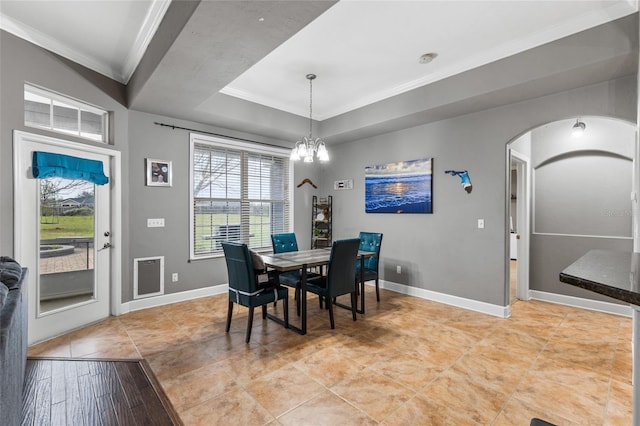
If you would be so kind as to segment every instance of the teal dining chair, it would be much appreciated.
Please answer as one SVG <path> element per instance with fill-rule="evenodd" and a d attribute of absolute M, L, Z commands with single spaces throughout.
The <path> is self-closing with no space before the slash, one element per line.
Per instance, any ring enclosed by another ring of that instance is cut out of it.
<path fill-rule="evenodd" d="M 298 246 L 295 233 L 280 233 L 278 234 L 272 234 L 271 237 L 273 252 L 275 254 L 296 251 L 298 251 Z M 288 271 L 279 274 L 279 280 L 281 284 L 294 288 L 295 288 L 294 300 L 296 301 L 296 311 L 298 316 L 300 316 L 300 300 L 301 278 L 301 271 Z M 320 275 L 309 271 L 307 275 L 307 279 L 318 276 Z"/>
<path fill-rule="evenodd" d="M 333 300 L 340 295 L 350 294 L 351 298 L 351 308 L 353 319 L 356 322 L 356 268 L 358 252 L 360 240 L 356 238 L 333 241 L 326 276 L 313 277 L 307 281 L 307 291 L 317 294 L 325 300 L 329 314 L 331 330 L 335 328 L 333 309 Z"/>
<path fill-rule="evenodd" d="M 379 259 L 381 246 L 383 235 L 382 233 L 364 232 L 360 232 L 359 236 L 360 244 L 359 251 L 376 252 L 375 256 L 365 258 L 364 263 L 364 282 L 368 281 L 375 280 L 376 299 L 379 303 L 380 299 L 379 292 Z M 360 280 L 360 262 L 358 262 L 356 279 Z"/>
<path fill-rule="evenodd" d="M 267 304 L 282 299 L 284 306 L 284 327 L 288 329 L 288 289 L 279 285 L 278 280 L 270 280 L 266 282 L 260 283 L 258 278 L 259 274 L 255 267 L 248 247 L 245 243 L 222 242 L 227 267 L 229 282 L 229 298 L 226 330 L 227 334 L 230 328 L 234 302 L 235 303 L 249 308 L 248 320 L 245 340 L 248 344 L 250 340 L 255 306 L 261 306 L 263 320 L 267 315 Z"/>

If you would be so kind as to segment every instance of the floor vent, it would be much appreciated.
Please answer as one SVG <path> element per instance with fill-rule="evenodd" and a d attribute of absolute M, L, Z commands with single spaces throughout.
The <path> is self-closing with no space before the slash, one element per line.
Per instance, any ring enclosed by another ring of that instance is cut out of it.
<path fill-rule="evenodd" d="M 165 294 L 164 293 L 164 256 L 140 258 L 134 259 L 134 293 L 133 298 L 137 299 Z"/>

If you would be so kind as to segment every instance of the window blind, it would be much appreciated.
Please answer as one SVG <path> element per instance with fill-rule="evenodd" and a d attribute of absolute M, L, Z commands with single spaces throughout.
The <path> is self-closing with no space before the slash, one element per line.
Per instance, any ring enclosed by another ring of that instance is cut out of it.
<path fill-rule="evenodd" d="M 191 149 L 192 156 L 191 191 L 192 210 L 191 221 L 191 258 L 213 257 L 222 254 L 222 241 L 244 242 L 252 249 L 267 249 L 271 247 L 270 234 L 289 231 L 290 223 L 289 161 L 286 151 L 272 152 L 256 144 L 240 143 L 192 134 Z"/>

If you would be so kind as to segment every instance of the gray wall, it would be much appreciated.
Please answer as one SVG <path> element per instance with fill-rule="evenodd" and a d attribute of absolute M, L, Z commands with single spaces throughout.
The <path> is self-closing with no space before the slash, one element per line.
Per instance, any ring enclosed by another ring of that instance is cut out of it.
<path fill-rule="evenodd" d="M 153 123 L 158 122 L 213 133 L 281 146 L 290 146 L 292 142 L 275 140 L 192 122 L 132 110 L 129 114 L 129 138 L 131 142 L 129 164 L 129 183 L 130 193 L 124 214 L 129 216 L 131 224 L 130 256 L 122 261 L 126 279 L 123 284 L 123 300 L 128 301 L 133 299 L 133 259 L 157 256 L 165 256 L 165 294 L 173 293 L 227 283 L 227 273 L 224 258 L 218 258 L 189 261 L 189 131 L 160 126 Z M 310 205 L 309 184 L 301 188 L 295 187 L 303 178 L 294 178 L 294 204 L 295 214 L 293 221 L 299 231 L 300 247 L 309 246 L 310 222 Z M 145 187 L 145 157 L 172 161 L 173 171 L 173 187 Z M 147 218 L 165 218 L 165 228 L 146 228 Z M 171 273 L 179 273 L 179 282 L 171 282 Z M 317 181 L 316 175 L 312 173 L 303 175 Z M 312 167 L 303 169 L 304 172 L 317 170 Z M 293 175 L 299 175 L 296 168 Z"/>
<path fill-rule="evenodd" d="M 564 268 L 592 249 L 609 249 L 627 251 L 632 250 L 632 218 L 630 197 L 632 182 L 632 162 L 635 139 L 635 126 L 622 121 L 592 117 L 582 117 L 588 128 L 581 138 L 572 137 L 570 133 L 574 120 L 564 120 L 546 125 L 533 131 L 531 145 L 533 173 L 532 234 L 530 252 L 530 289 L 554 293 L 614 302 L 615 300 L 560 283 L 557 276 Z"/>
<path fill-rule="evenodd" d="M 547 123 L 578 115 L 598 115 L 622 118 L 631 122 L 635 120 L 636 77 L 624 78 L 407 129 L 331 147 L 332 160 L 323 179 L 323 188 L 334 195 L 334 216 L 341 219 L 333 226 L 336 237 L 354 236 L 361 230 L 384 232 L 381 259 L 382 279 L 425 289 L 499 305 L 506 306 L 505 287 L 508 228 L 506 189 L 506 144 L 532 129 Z M 434 213 L 429 215 L 364 214 L 364 166 L 419 158 L 434 157 L 433 198 Z M 460 187 L 459 179 L 442 173 L 448 169 L 468 169 L 474 191 L 469 195 Z M 332 191 L 332 181 L 345 178 L 354 178 L 354 191 Z M 478 218 L 485 219 L 485 229 L 477 229 Z M 402 266 L 402 275 L 395 274 L 397 264 Z"/>
<path fill-rule="evenodd" d="M 505 145 L 519 135 L 546 123 L 579 115 L 596 115 L 616 117 L 631 121 L 636 119 L 636 75 L 602 83 L 392 132 L 330 147 L 331 163 L 327 165 L 296 165 L 294 186 L 307 176 L 320 187 L 315 190 L 307 185 L 295 189 L 295 230 L 303 248 L 309 245 L 311 195 L 334 195 L 334 237 L 339 238 L 354 236 L 361 230 L 385 233 L 381 259 L 382 279 L 499 305 L 505 305 L 505 264 L 508 233 L 506 213 L 506 166 Z M 178 272 L 181 278 L 177 285 L 165 277 L 167 294 L 226 282 L 226 271 L 221 259 L 188 263 L 188 133 L 155 126 L 152 121 L 170 121 L 174 124 L 211 131 L 220 130 L 213 127 L 127 110 L 124 106 L 124 87 L 2 31 L 0 38 L 1 87 L 0 114 L 0 253 L 12 255 L 13 251 L 13 202 L 12 129 L 25 130 L 22 117 L 23 83 L 27 81 L 115 112 L 113 147 L 123 153 L 123 302 L 132 297 L 132 258 L 165 255 L 166 274 Z M 418 158 L 434 157 L 434 215 L 364 214 L 364 166 Z M 150 188 L 144 186 L 144 159 L 148 157 L 172 160 L 174 168 L 173 188 Z M 460 186 L 459 179 L 442 173 L 448 169 L 468 169 L 474 189 L 469 195 Z M 354 189 L 350 191 L 333 191 L 333 180 L 354 179 Z M 146 217 L 165 217 L 166 228 L 147 229 L 145 222 Z M 368 118 L 381 121 L 391 111 L 372 108 Z M 476 229 L 477 218 L 485 219 L 485 230 Z M 402 276 L 395 273 L 396 265 L 403 265 Z M 48 132 L 29 129 L 34 132 L 57 136 Z M 291 147 L 292 140 L 281 143 Z"/>
<path fill-rule="evenodd" d="M 129 198 L 129 189 L 125 182 L 129 182 L 128 167 L 128 113 L 124 103 L 124 86 L 3 31 L 0 31 L 0 182 L 0 254 L 12 256 L 14 252 L 13 181 L 13 130 L 20 130 L 78 142 L 85 144 L 104 146 L 69 136 L 24 126 L 24 83 L 27 82 L 97 106 L 112 112 L 112 133 L 111 148 L 122 152 L 123 179 L 123 200 Z M 124 259 L 129 258 L 129 216 L 124 212 L 122 218 L 122 254 Z M 123 270 L 123 281 L 127 273 Z"/>

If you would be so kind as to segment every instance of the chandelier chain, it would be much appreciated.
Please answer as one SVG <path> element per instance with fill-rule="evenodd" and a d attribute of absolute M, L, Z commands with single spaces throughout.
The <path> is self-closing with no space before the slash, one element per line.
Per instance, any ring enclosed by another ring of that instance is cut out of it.
<path fill-rule="evenodd" d="M 309 107 L 310 111 L 309 118 L 309 138 L 311 141 L 312 137 L 312 83 L 313 79 L 311 78 L 309 78 L 310 88 L 310 102 Z"/>

